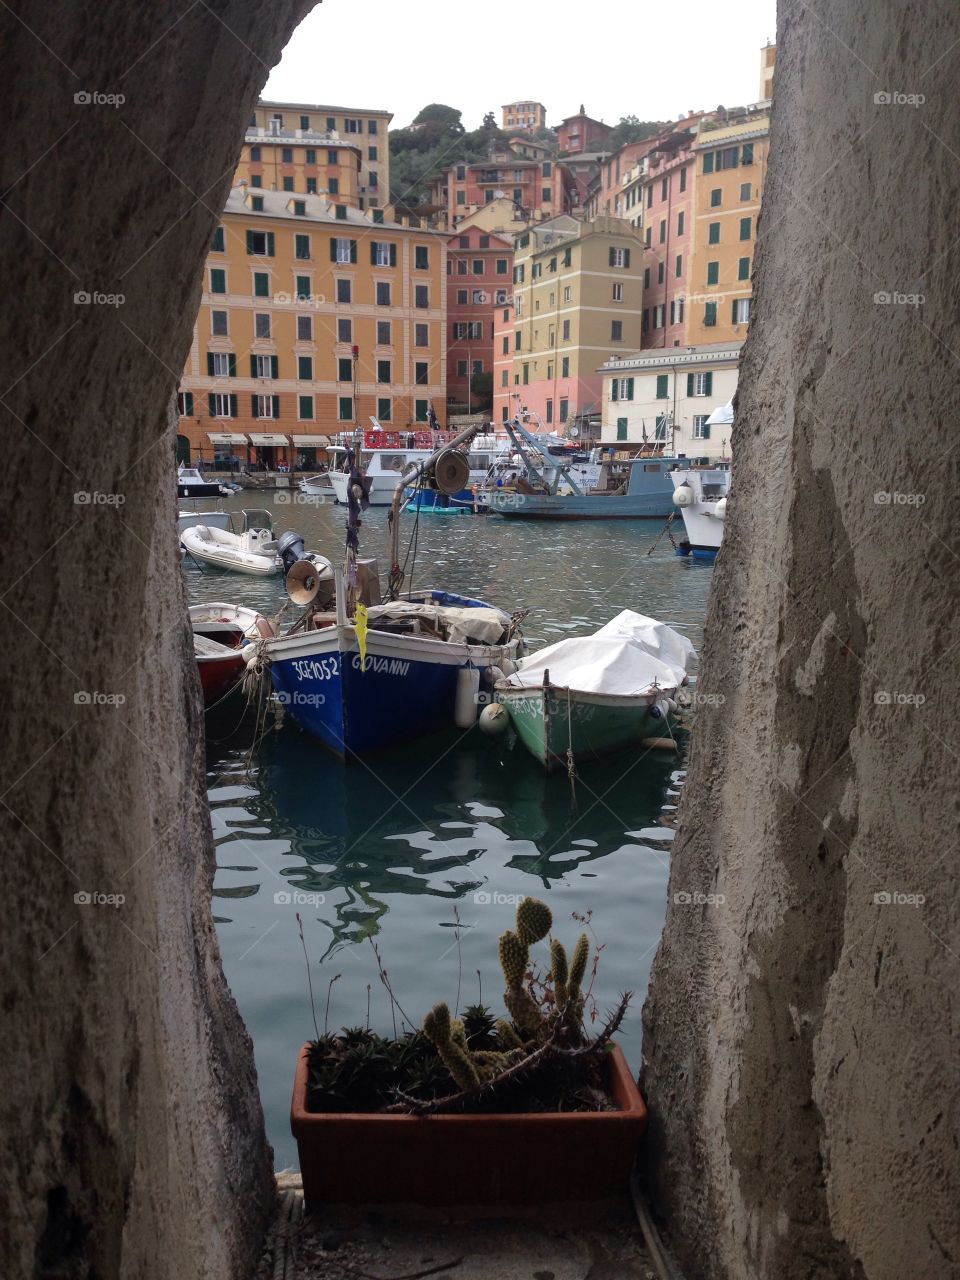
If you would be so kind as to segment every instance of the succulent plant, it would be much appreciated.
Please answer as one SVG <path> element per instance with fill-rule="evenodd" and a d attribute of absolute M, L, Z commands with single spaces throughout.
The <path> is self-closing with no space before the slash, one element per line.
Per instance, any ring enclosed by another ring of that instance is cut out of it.
<path fill-rule="evenodd" d="M 516 914 L 516 932 L 520 940 L 528 946 L 544 939 L 549 933 L 552 926 L 552 913 L 546 904 L 537 899 L 525 897 L 518 906 Z"/>
<path fill-rule="evenodd" d="M 508 930 L 499 938 L 499 955 L 501 965 L 508 988 L 515 988 L 520 986 L 525 975 L 528 959 L 528 947 L 522 942 L 514 932 Z"/>
<path fill-rule="evenodd" d="M 563 1009 L 567 1002 L 568 992 L 568 968 L 566 952 L 561 942 L 554 938 L 551 943 L 551 973 L 553 981 L 555 1003 L 559 1009 Z"/>
<path fill-rule="evenodd" d="M 571 958 L 569 974 L 569 989 L 571 994 L 580 990 L 586 970 L 590 949 L 588 936 L 584 933 L 580 935 Z"/>
<path fill-rule="evenodd" d="M 424 1034 L 430 1039 L 451 1076 L 462 1090 L 467 1090 L 479 1084 L 479 1075 L 469 1054 L 465 1047 L 465 1036 L 462 1044 L 453 1038 L 453 1031 L 448 1006 L 441 1001 L 424 1017 L 423 1028 Z M 459 1035 L 463 1037 L 463 1027 L 460 1023 Z"/>

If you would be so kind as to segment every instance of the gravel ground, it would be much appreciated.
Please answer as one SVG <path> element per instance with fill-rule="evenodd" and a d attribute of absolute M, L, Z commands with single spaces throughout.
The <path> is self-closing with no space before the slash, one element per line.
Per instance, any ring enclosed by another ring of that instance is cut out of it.
<path fill-rule="evenodd" d="M 411 1211 L 411 1217 L 387 1211 L 345 1209 L 304 1217 L 299 1177 L 279 1175 L 277 1219 L 258 1269 L 257 1280 L 410 1280 L 435 1276 L 440 1280 L 657 1280 L 630 1206 L 544 1208 L 535 1216 L 466 1216 L 459 1211 Z"/>

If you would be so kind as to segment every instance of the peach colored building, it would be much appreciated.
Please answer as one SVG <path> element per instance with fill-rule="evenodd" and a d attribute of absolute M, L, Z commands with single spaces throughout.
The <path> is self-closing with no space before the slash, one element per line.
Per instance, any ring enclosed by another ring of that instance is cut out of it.
<path fill-rule="evenodd" d="M 646 348 L 679 346 L 687 344 L 688 294 L 692 291 L 695 214 L 696 165 L 695 161 L 696 125 L 685 125 L 660 136 L 642 158 L 638 183 L 629 184 L 626 199 L 634 200 L 627 217 L 639 208 L 644 227 L 644 305 L 642 323 L 642 346 Z"/>
<path fill-rule="evenodd" d="M 521 218 L 526 221 L 539 221 L 548 219 L 568 211 L 571 203 L 571 180 L 569 172 L 562 163 L 552 159 L 527 159 L 510 150 L 495 154 L 487 161 L 470 163 L 462 162 L 451 164 L 430 181 L 430 202 L 438 211 L 438 224 L 452 231 L 462 220 L 487 204 L 503 198 L 511 200 Z"/>
<path fill-rule="evenodd" d="M 471 377 L 478 373 L 493 373 L 494 353 L 494 317 L 496 309 L 508 305 L 512 291 L 513 245 L 511 240 L 490 233 L 477 226 L 459 231 L 447 239 L 447 400 L 451 404 L 472 406 L 469 386 Z"/>
<path fill-rule="evenodd" d="M 546 126 L 546 109 L 542 103 L 527 100 L 524 100 L 502 105 L 502 129 L 507 132 L 520 131 L 533 132 Z"/>

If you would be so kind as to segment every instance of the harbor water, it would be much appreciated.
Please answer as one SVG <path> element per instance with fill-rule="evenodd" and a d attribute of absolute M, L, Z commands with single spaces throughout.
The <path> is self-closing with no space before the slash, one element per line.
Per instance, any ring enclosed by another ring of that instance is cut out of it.
<path fill-rule="evenodd" d="M 518 742 L 451 730 L 358 763 L 343 764 L 289 722 L 256 726 L 235 699 L 208 715 L 207 780 L 217 857 L 214 909 L 226 975 L 252 1037 L 268 1131 L 278 1168 L 297 1166 L 288 1117 L 296 1051 L 316 1033 L 297 915 L 301 916 L 318 1030 L 367 1024 L 391 1034 L 395 1015 L 377 966 L 384 967 L 398 1002 L 412 1023 L 439 999 L 462 1008 L 480 998 L 502 1013 L 497 937 L 513 920 L 516 900 L 531 893 L 552 906 L 555 933 L 570 945 L 586 924 L 603 949 L 592 996 L 600 1017 L 625 989 L 635 992 L 621 1041 L 632 1067 L 639 1068 L 642 1000 L 664 916 L 674 815 L 684 774 L 687 735 L 680 734 L 680 754 L 628 752 L 581 767 L 573 787 L 565 775 L 548 776 Z M 656 617 L 700 643 L 712 570 L 709 564 L 675 557 L 667 537 L 647 556 L 663 525 L 658 521 L 519 525 L 493 517 L 401 516 L 401 559 L 416 528 L 406 585 L 438 585 L 511 610 L 529 609 L 523 628 L 531 648 L 594 630 L 625 607 Z M 337 562 L 343 548 L 345 509 L 285 493 L 236 495 L 225 508 L 267 507 L 278 530 L 298 529 L 307 544 Z M 196 567 L 187 560 L 184 570 L 190 602 L 236 600 L 274 616 L 286 600 L 281 578 L 258 579 Z M 362 554 L 378 556 L 383 582 L 389 565 L 387 510 L 366 512 L 361 533 Z M 416 691 L 411 689 L 410 721 L 417 719 Z M 283 626 L 298 613 L 288 604 Z"/>

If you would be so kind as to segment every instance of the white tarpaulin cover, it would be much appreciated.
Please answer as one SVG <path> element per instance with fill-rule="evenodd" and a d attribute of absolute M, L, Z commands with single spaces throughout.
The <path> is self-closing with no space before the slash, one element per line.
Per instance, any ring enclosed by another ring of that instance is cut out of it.
<path fill-rule="evenodd" d="M 721 406 L 716 409 L 708 416 L 706 425 L 729 425 L 733 423 L 734 416 L 732 400 L 725 405 Z"/>
<path fill-rule="evenodd" d="M 515 688 L 529 688 L 542 686 L 544 672 L 549 671 L 550 684 L 579 691 L 624 696 L 637 696 L 648 692 L 654 687 L 671 690 L 679 686 L 685 676 L 688 663 L 696 654 L 690 641 L 667 625 L 629 610 L 625 610 L 593 635 L 562 640 L 522 660 L 516 672 L 506 678 L 506 685 Z"/>
<path fill-rule="evenodd" d="M 492 646 L 499 642 L 505 628 L 505 620 L 500 611 L 493 608 L 443 606 L 403 601 L 394 601 L 382 605 L 370 607 L 368 614 L 371 621 L 384 617 L 399 619 L 418 617 L 445 632 L 449 640 L 456 643 L 473 642 Z"/>

